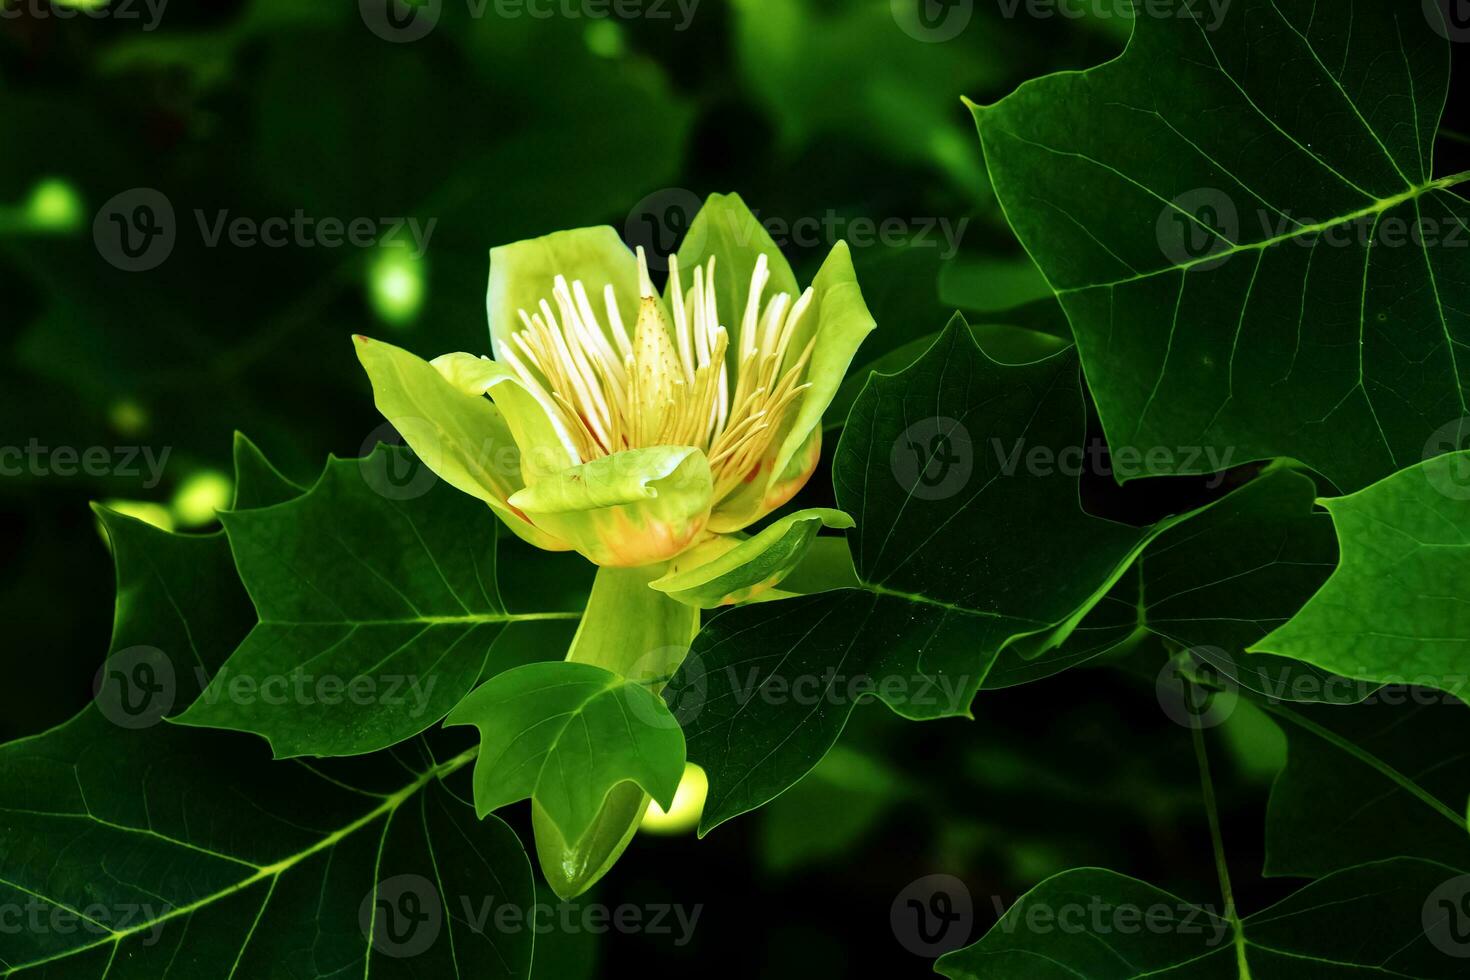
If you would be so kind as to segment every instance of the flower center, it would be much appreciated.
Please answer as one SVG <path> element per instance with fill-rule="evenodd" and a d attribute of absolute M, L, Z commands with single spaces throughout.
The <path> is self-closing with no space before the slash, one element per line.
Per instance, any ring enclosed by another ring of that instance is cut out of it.
<path fill-rule="evenodd" d="M 676 256 L 670 256 L 669 295 L 674 321 L 670 325 L 650 279 L 643 248 L 637 250 L 641 300 L 632 336 L 628 334 L 610 284 L 603 292 L 606 326 L 600 321 L 582 283 L 555 276 L 552 294 L 556 310 L 544 298 L 536 311 L 519 310 L 522 325 L 499 355 L 561 423 L 583 462 L 629 449 L 663 445 L 691 445 L 704 450 L 712 469 L 717 503 L 756 474 L 795 399 L 811 385 L 799 382 L 813 351 L 814 336 L 807 336 L 797 357 L 789 358 L 799 331 L 814 296 L 810 286 L 795 302 L 785 291 L 763 301 L 769 273 L 766 255 L 759 256 L 751 277 L 736 353 L 729 352 L 729 337 L 717 307 L 714 256 L 694 270 L 692 288 L 684 291 Z"/>

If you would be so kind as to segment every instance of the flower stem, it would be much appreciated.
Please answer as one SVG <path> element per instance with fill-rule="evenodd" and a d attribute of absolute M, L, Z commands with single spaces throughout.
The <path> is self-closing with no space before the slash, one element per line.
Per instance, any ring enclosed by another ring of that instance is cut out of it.
<path fill-rule="evenodd" d="M 687 655 L 699 625 L 699 610 L 678 602 L 647 586 L 665 572 L 663 564 L 632 568 L 599 567 L 588 603 L 566 659 L 604 668 L 658 691 L 670 680 Z M 586 891 L 609 870 L 629 844 L 641 822 L 650 798 L 636 783 L 625 781 L 611 789 L 588 831 L 578 841 L 566 841 L 538 806 L 533 806 L 532 821 L 539 863 L 549 884 L 559 897 L 568 900 Z"/>
<path fill-rule="evenodd" d="M 1246 954 L 1246 946 L 1243 927 L 1237 912 L 1226 859 L 1216 799 L 1202 726 L 1196 718 L 1190 726 L 1195 753 L 1200 775 L 1202 792 L 1226 917 L 1232 928 L 1237 957 L 1237 967 L 1240 980 L 1252 980 Z"/>

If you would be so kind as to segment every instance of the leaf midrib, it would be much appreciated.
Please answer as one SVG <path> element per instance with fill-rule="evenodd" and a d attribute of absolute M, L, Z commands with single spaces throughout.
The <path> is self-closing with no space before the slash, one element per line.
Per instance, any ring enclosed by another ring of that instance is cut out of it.
<path fill-rule="evenodd" d="M 302 620 L 263 619 L 258 621 L 257 626 L 369 626 L 392 625 L 451 625 L 499 623 L 512 623 L 526 621 L 563 621 L 580 620 L 582 612 L 561 612 L 529 613 L 494 613 L 457 616 L 417 616 L 401 618 L 364 619 Z"/>
<path fill-rule="evenodd" d="M 1318 234 L 1364 218 L 1378 216 L 1400 205 L 1415 201 L 1433 191 L 1446 190 L 1470 180 L 1470 170 L 1433 180 L 1387 198 L 1379 198 L 1362 209 L 1315 224 L 1298 226 L 1291 231 L 1250 243 L 1231 245 L 1191 260 L 1112 281 L 1075 286 L 1053 287 L 1054 294 L 1061 296 L 1097 289 L 1108 289 L 1174 272 L 1186 271 L 1200 265 L 1221 262 L 1231 256 L 1250 251 L 1261 251 L 1277 245 Z M 1006 131 L 1008 136 L 1053 152 L 1058 151 Z M 1190 216 L 1173 202 L 1169 202 L 1171 207 L 1182 214 Z"/>

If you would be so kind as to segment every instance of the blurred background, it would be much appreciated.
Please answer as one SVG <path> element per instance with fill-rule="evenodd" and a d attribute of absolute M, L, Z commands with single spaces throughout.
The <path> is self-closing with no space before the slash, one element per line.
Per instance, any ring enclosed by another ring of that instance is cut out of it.
<path fill-rule="evenodd" d="M 483 300 L 489 247 L 567 227 L 607 223 L 659 254 L 669 253 L 705 193 L 737 190 L 771 230 L 805 282 L 838 237 L 848 239 L 879 328 L 858 362 L 920 342 L 960 307 L 1006 342 L 1013 327 L 1066 335 L 1055 304 L 999 214 L 963 95 L 985 104 L 1037 74 L 1095 64 L 1118 53 L 1131 27 L 1125 3 L 1017 4 L 990 0 L 453 0 L 293 3 L 286 0 L 124 0 L 65 7 L 37 0 L 0 0 L 0 338 L 0 465 L 0 623 L 0 740 L 41 731 L 82 707 L 108 642 L 114 597 L 111 561 L 87 503 L 98 500 L 179 531 L 208 531 L 229 497 L 231 432 L 241 429 L 290 475 L 309 483 L 328 453 L 355 457 L 386 437 L 348 338 L 366 332 L 423 354 L 489 350 Z M 947 872 L 969 885 L 976 938 L 1018 894 L 1052 872 L 1083 864 L 1110 866 L 1202 902 L 1219 900 L 1188 734 L 1160 712 L 1151 684 L 1097 670 L 980 696 L 974 720 L 908 725 L 873 707 L 858 711 L 840 748 L 788 796 L 697 841 L 692 834 L 642 837 L 595 894 L 596 901 L 702 905 L 690 942 L 648 933 L 574 937 L 538 948 L 538 974 L 566 977 L 639 968 L 659 977 L 714 964 L 761 977 L 926 973 L 928 962 L 890 918 L 890 906 L 915 879 Z M 1283 749 L 1272 725 L 1243 704 L 1224 728 L 1220 791 L 1241 904 L 1259 908 L 1279 887 L 1258 881 L 1262 803 Z M 1101 488 L 1097 508 L 1125 517 L 1181 508 L 1192 489 Z M 1442 152 L 1463 155 L 1467 146 L 1451 132 Z"/>

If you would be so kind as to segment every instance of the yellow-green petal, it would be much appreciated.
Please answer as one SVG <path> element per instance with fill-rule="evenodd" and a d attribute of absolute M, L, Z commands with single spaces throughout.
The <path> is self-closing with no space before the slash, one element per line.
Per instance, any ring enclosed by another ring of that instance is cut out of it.
<path fill-rule="evenodd" d="M 616 453 L 548 476 L 514 494 L 509 502 L 537 526 L 566 541 L 587 558 L 600 566 L 631 567 L 667 560 L 696 542 L 707 526 L 713 491 L 713 481 L 706 455 L 696 447 L 658 446 Z"/>
<path fill-rule="evenodd" d="M 855 526 L 852 518 L 840 510 L 816 508 L 799 511 L 783 517 L 745 541 L 723 536 L 692 550 L 675 561 L 675 569 L 650 584 L 652 588 L 690 606 L 709 608 L 746 601 L 777 585 L 798 566 L 822 526 L 844 530 Z"/>
<path fill-rule="evenodd" d="M 507 367 L 489 359 L 465 353 L 451 353 L 435 358 L 431 365 L 448 381 L 465 394 L 481 398 L 487 394 L 500 410 L 520 452 L 520 469 L 523 482 L 528 485 L 580 462 L 574 441 L 551 406 L 545 403 L 542 395 L 529 388 Z"/>
<path fill-rule="evenodd" d="M 710 530 L 719 533 L 729 533 L 743 529 L 788 502 L 806 483 L 818 465 L 821 448 L 821 429 L 819 425 L 811 431 L 806 442 L 781 473 L 771 476 L 776 449 L 772 448 L 751 475 L 747 482 L 718 502 L 713 509 L 709 526 Z"/>
<path fill-rule="evenodd" d="M 629 331 L 638 309 L 639 294 L 637 260 L 612 227 L 600 226 L 567 230 L 491 248 L 487 301 L 492 347 L 497 359 L 512 333 L 522 329 L 518 310 L 535 313 L 544 299 L 554 312 L 557 308 L 553 298 L 553 283 L 558 274 L 570 281 L 582 280 L 593 309 L 605 325 L 604 288 L 611 285 L 620 312 Z"/>
<path fill-rule="evenodd" d="M 779 474 L 784 474 L 807 445 L 814 431 L 819 431 L 823 414 L 835 395 L 860 345 L 876 325 L 860 291 L 847 243 L 839 241 L 830 252 L 813 281 L 814 302 L 792 342 L 792 351 L 800 351 L 814 331 L 815 345 L 804 381 L 811 385 L 797 401 L 795 415 L 781 440 L 771 473 L 774 481 Z"/>
<path fill-rule="evenodd" d="M 512 531 L 532 545 L 548 550 L 567 550 L 572 546 L 532 525 L 506 501 L 522 487 L 520 452 L 505 417 L 495 404 L 452 383 L 430 363 L 396 346 L 358 335 L 355 348 L 373 386 L 375 405 L 432 472 L 459 490 L 484 501 Z"/>
<path fill-rule="evenodd" d="M 801 293 L 789 264 L 767 231 L 738 194 L 710 194 L 695 216 L 676 254 L 684 287 L 690 288 L 694 268 L 705 263 L 712 255 L 715 259 L 716 299 L 719 313 L 730 334 L 727 358 L 732 365 L 738 363 L 739 337 L 753 272 L 760 254 L 766 255 L 770 277 L 764 293 L 767 298 L 786 291 L 794 301 Z"/>

